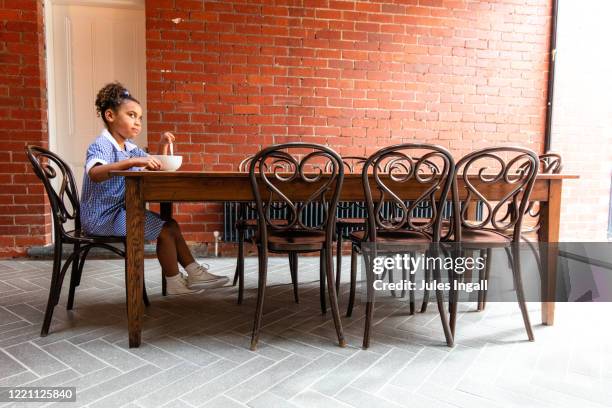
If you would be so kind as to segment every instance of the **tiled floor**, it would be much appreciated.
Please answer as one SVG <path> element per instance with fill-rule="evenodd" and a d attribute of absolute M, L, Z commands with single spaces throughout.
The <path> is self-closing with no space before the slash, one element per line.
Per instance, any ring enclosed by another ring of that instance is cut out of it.
<path fill-rule="evenodd" d="M 77 402 L 65 406 L 120 407 L 337 407 L 514 407 L 612 407 L 612 350 L 610 320 L 611 304 L 559 304 L 554 327 L 544 327 L 539 324 L 539 304 L 529 305 L 537 341 L 528 343 L 517 304 L 489 304 L 485 313 L 467 312 L 460 315 L 455 348 L 446 348 L 435 306 L 426 313 L 409 316 L 403 303 L 385 303 L 377 308 L 372 347 L 366 351 L 360 348 L 363 324 L 363 307 L 357 306 L 352 319 L 342 318 L 350 347 L 337 348 L 331 318 L 319 314 L 317 258 L 300 258 L 300 305 L 294 303 L 285 258 L 272 258 L 264 319 L 264 329 L 257 353 L 248 349 L 255 302 L 256 259 L 247 259 L 247 290 L 244 305 L 235 305 L 236 288 L 212 290 L 196 296 L 162 297 L 160 293 L 160 275 L 156 260 L 146 260 L 146 280 L 152 304 L 146 312 L 142 346 L 136 350 L 127 347 L 122 261 L 88 261 L 73 312 L 65 311 L 66 289 L 55 314 L 49 337 L 38 337 L 49 284 L 50 261 L 0 261 L 0 386 L 30 385 L 77 386 Z M 233 275 L 234 258 L 212 260 L 212 269 L 218 273 Z M 341 311 L 346 307 L 346 282 L 341 295 Z M 37 406 L 33 403 L 15 406 Z"/>

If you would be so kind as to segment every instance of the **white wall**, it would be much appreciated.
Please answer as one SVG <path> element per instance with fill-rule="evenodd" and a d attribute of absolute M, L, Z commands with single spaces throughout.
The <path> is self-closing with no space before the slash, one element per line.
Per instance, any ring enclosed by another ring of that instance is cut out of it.
<path fill-rule="evenodd" d="M 561 241 L 607 241 L 608 217 L 612 168 L 612 48 L 612 21 L 612 0 L 559 0 L 559 9 L 552 137 L 552 150 L 562 153 L 564 160 L 564 172 L 579 174 L 581 179 L 565 181 L 562 207 Z"/>

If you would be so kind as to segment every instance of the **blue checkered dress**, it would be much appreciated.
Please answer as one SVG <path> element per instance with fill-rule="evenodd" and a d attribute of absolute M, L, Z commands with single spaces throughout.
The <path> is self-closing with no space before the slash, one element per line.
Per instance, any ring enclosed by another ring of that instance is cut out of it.
<path fill-rule="evenodd" d="M 80 216 L 82 227 L 85 233 L 91 235 L 116 236 L 126 236 L 125 183 L 124 177 L 114 177 L 102 182 L 92 182 L 87 172 L 96 164 L 108 164 L 135 157 L 144 157 L 148 154 L 132 143 L 126 141 L 124 151 L 119 145 L 106 128 L 95 141 L 89 146 L 86 156 L 81 202 L 81 212 Z M 159 235 L 164 223 L 158 214 L 147 210 L 145 214 L 145 240 L 155 240 Z M 138 170 L 138 168 L 133 168 L 129 170 Z"/>

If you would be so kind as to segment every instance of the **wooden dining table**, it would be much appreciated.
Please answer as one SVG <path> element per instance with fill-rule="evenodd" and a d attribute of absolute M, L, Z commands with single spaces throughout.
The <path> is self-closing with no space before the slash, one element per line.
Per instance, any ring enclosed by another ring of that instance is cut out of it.
<path fill-rule="evenodd" d="M 127 313 L 128 317 L 129 347 L 138 347 L 141 343 L 141 333 L 143 325 L 144 239 L 145 203 L 150 202 L 161 202 L 161 214 L 163 219 L 171 219 L 173 202 L 215 202 L 236 201 L 248 202 L 254 200 L 248 174 L 241 172 L 187 171 L 165 172 L 141 171 L 114 171 L 110 175 L 125 177 L 126 185 L 125 199 L 127 215 L 126 261 Z M 531 200 L 540 202 L 540 214 L 542 225 L 538 232 L 540 242 L 558 242 L 559 234 L 562 185 L 564 180 L 578 178 L 578 176 L 563 174 L 542 174 L 537 177 L 531 196 Z M 551 326 L 554 322 L 555 303 L 547 300 L 554 299 L 557 264 L 557 253 L 553 245 L 543 261 L 546 271 L 543 276 L 542 319 L 543 324 Z M 364 201 L 362 179 L 360 174 L 345 174 L 340 201 Z M 321 184 L 313 183 L 297 182 L 282 191 L 292 200 L 305 200 Z M 474 175 L 474 180 L 469 180 L 491 201 L 502 199 L 509 191 L 505 185 L 481 183 Z M 401 184 L 395 191 L 408 200 L 416 198 L 423 192 L 423 186 L 413 180 Z M 459 181 L 459 191 L 464 191 L 461 187 L 462 181 Z"/>

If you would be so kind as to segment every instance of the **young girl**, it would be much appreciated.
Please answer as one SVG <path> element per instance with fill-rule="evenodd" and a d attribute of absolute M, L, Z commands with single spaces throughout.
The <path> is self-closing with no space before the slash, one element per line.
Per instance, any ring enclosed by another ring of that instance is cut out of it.
<path fill-rule="evenodd" d="M 148 170 L 158 170 L 162 167 L 160 161 L 146 153 L 130 141 L 141 132 L 142 110 L 138 101 L 119 83 L 106 84 L 99 92 L 95 102 L 97 111 L 104 123 L 105 128 L 99 136 L 89 147 L 87 151 L 81 203 L 81 221 L 84 232 L 91 235 L 126 236 L 125 182 L 123 177 L 110 177 L 109 172 L 119 170 L 138 170 L 143 167 Z M 223 286 L 229 279 L 209 273 L 207 268 L 197 263 L 186 244 L 178 225 L 175 220 L 163 221 L 157 213 L 145 211 L 145 240 L 157 240 L 157 255 L 167 282 L 167 293 L 173 295 L 199 293 L 204 288 Z M 166 154 L 168 147 L 176 138 L 167 131 L 160 139 L 159 154 Z M 186 280 L 179 271 L 177 261 L 184 267 L 187 273 Z"/>

